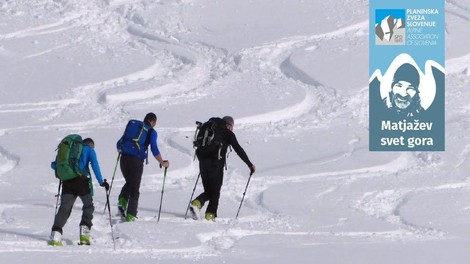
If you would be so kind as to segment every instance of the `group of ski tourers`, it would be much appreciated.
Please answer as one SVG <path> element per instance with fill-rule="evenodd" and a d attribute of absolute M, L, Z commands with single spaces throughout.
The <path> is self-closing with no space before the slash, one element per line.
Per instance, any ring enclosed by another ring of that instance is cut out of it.
<path fill-rule="evenodd" d="M 148 147 L 161 168 L 165 168 L 164 177 L 165 182 L 167 169 L 170 165 L 168 160 L 163 159 L 157 144 L 158 133 L 155 129 L 158 117 L 153 113 L 148 113 L 143 120 L 129 120 L 122 136 L 117 142 L 118 155 L 111 185 L 102 176 L 96 153 L 94 149 L 95 144 L 92 138 L 83 139 L 80 135 L 72 134 L 65 137 L 58 145 L 56 159 L 50 164 L 60 182 L 58 189 L 55 217 L 49 242 L 51 246 L 62 246 L 62 240 L 63 228 L 69 217 L 75 202 L 78 196 L 83 203 L 81 220 L 79 226 L 80 245 L 90 245 L 90 233 L 94 211 L 93 198 L 93 188 L 89 166 L 90 165 L 100 186 L 106 190 L 106 204 L 109 214 L 109 219 L 112 231 L 112 224 L 109 197 L 118 163 L 125 181 L 118 198 L 118 209 L 123 221 L 128 222 L 136 221 L 137 216 L 140 184 L 142 179 L 144 163 L 148 158 Z M 203 219 L 211 221 L 216 220 L 221 187 L 223 182 L 223 171 L 226 164 L 227 149 L 231 147 L 248 166 L 250 170 L 250 176 L 246 188 L 252 175 L 256 169 L 249 159 L 245 151 L 239 144 L 233 131 L 234 125 L 234 119 L 228 115 L 222 118 L 210 118 L 206 123 L 196 122 L 197 126 L 193 143 L 199 163 L 199 174 L 185 214 L 189 212 L 194 220 Z M 200 195 L 193 199 L 194 192 L 199 179 L 201 177 L 204 190 Z M 205 203 L 208 202 L 204 217 L 200 214 Z"/>

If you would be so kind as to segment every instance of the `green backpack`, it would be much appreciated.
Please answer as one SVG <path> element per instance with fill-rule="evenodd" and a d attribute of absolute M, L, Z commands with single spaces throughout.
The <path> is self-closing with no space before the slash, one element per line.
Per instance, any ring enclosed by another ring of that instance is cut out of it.
<path fill-rule="evenodd" d="M 81 153 L 83 149 L 83 141 L 80 135 L 72 134 L 65 137 L 59 144 L 57 150 L 56 161 L 56 166 L 55 173 L 56 177 L 63 181 L 70 180 L 77 177 L 81 175 L 82 173 L 79 167 L 79 161 Z"/>

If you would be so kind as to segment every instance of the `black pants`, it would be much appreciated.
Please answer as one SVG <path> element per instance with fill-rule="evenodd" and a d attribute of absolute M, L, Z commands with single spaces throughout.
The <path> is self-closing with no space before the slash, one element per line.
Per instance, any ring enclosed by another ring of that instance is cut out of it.
<path fill-rule="evenodd" d="M 204 192 L 199 195 L 196 199 L 200 201 L 203 206 L 206 201 L 209 201 L 209 203 L 205 213 L 212 213 L 217 217 L 217 212 L 219 201 L 220 196 L 220 192 L 223 182 L 223 173 L 224 163 L 222 160 L 212 159 L 203 159 L 199 161 L 199 167 L 204 188 Z"/>
<path fill-rule="evenodd" d="M 139 159 L 133 156 L 127 155 L 122 155 L 120 161 L 120 168 L 126 182 L 123 187 L 120 193 L 119 198 L 123 198 L 128 201 L 128 205 L 127 214 L 137 216 L 138 201 L 140 194 L 140 186 L 143 172 L 144 160 Z"/>
<path fill-rule="evenodd" d="M 80 225 L 86 225 L 91 229 L 94 209 L 94 207 L 90 187 L 90 180 L 87 176 L 82 176 L 66 181 L 62 182 L 62 187 L 61 202 L 60 207 L 55 217 L 54 223 L 51 231 L 59 231 L 62 235 L 63 231 L 62 230 L 68 219 L 71 213 L 74 204 L 78 196 L 80 198 L 83 204 L 82 211 L 82 216 L 81 220 Z"/>

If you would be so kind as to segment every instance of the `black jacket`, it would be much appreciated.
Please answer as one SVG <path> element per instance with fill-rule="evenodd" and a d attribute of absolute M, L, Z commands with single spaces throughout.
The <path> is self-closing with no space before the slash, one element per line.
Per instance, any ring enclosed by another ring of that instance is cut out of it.
<path fill-rule="evenodd" d="M 246 153 L 243 148 L 239 144 L 235 134 L 231 131 L 226 128 L 222 130 L 223 134 L 223 144 L 221 153 L 222 159 L 225 165 L 226 160 L 226 156 L 228 147 L 231 146 L 235 151 L 240 158 L 250 167 L 253 165 L 249 159 Z"/>

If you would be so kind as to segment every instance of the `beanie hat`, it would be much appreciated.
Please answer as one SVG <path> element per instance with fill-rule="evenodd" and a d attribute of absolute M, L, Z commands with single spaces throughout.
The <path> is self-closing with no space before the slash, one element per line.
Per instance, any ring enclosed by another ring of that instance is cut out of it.
<path fill-rule="evenodd" d="M 234 125 L 234 121 L 233 117 L 229 116 L 225 116 L 222 118 L 227 124 Z"/>
<path fill-rule="evenodd" d="M 405 63 L 400 66 L 396 71 L 393 77 L 392 87 L 395 83 L 396 83 L 400 81 L 404 81 L 408 82 L 413 85 L 417 90 L 420 82 L 420 79 L 419 74 L 416 68 L 412 65 L 408 63 Z"/>

